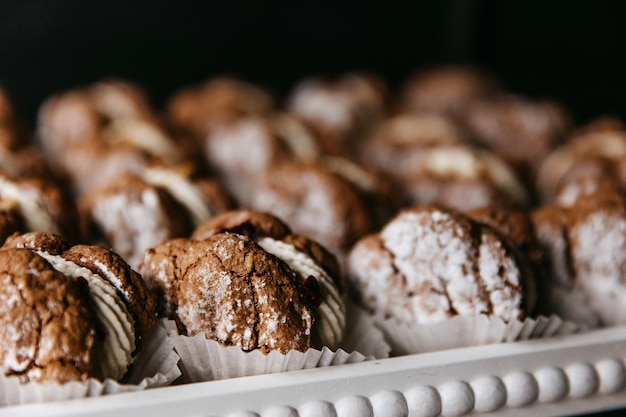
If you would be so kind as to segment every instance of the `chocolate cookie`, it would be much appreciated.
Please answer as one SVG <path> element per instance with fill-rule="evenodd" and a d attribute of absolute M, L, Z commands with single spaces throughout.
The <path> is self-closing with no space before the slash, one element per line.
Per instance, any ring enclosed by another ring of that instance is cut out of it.
<path fill-rule="evenodd" d="M 465 143 L 466 139 L 460 128 L 448 117 L 430 113 L 406 113 L 384 120 L 365 141 L 360 153 L 362 159 L 392 174 L 399 175 L 409 170 L 413 164 L 420 161 L 424 156 L 424 149 L 442 145 L 455 145 Z"/>
<path fill-rule="evenodd" d="M 399 214 L 378 233 L 370 235 L 357 242 L 351 251 L 348 259 L 349 281 L 360 303 L 374 313 L 395 318 L 406 323 L 433 323 L 458 315 L 477 315 L 482 314 L 508 321 L 525 318 L 534 307 L 535 297 L 534 282 L 525 273 L 527 269 L 506 241 L 489 228 L 483 227 L 458 212 L 432 206 L 424 206 L 405 210 Z"/>
<path fill-rule="evenodd" d="M 410 77 L 403 88 L 401 102 L 401 108 L 406 111 L 421 113 L 425 112 L 441 114 L 451 117 L 455 120 L 460 120 L 474 101 L 490 96 L 497 91 L 497 82 L 487 73 L 477 68 L 462 66 L 435 66 L 437 67 L 426 68 L 418 71 Z"/>
<path fill-rule="evenodd" d="M 465 126 L 475 141 L 491 150 L 510 163 L 524 175 L 534 176 L 542 161 L 548 156 L 550 152 L 563 142 L 570 128 L 571 123 L 569 115 L 565 108 L 556 102 L 545 100 L 532 100 L 523 97 L 506 94 L 502 94 L 475 102 L 468 108 L 465 118 Z"/>
<path fill-rule="evenodd" d="M 539 240 L 545 248 L 547 262 L 546 269 L 549 273 L 549 293 L 546 309 L 568 319 L 581 322 L 589 326 L 595 326 L 599 324 L 612 325 L 626 323 L 624 272 L 626 243 L 624 237 L 626 226 L 626 199 L 621 192 L 600 192 L 578 200 L 571 207 L 546 206 L 534 211 L 532 215 Z"/>
<path fill-rule="evenodd" d="M 0 295 L 3 299 L 0 318 L 4 324 L 0 333 L 3 370 L 5 376 L 18 376 L 23 381 L 52 381 L 56 382 L 83 381 L 91 377 L 118 380 L 122 378 L 145 340 L 156 324 L 155 302 L 141 278 L 115 253 L 100 247 L 80 245 L 71 247 L 59 237 L 44 233 L 33 233 L 22 235 L 15 235 L 8 239 L 0 250 L 2 288 Z"/>
<path fill-rule="evenodd" d="M 85 235 L 90 241 L 109 246 L 118 253 L 133 267 L 137 266 L 143 255 L 144 250 L 170 238 L 188 236 L 192 230 L 216 214 L 231 208 L 232 204 L 230 197 L 215 180 L 204 178 L 195 178 L 171 167 L 152 167 L 142 170 L 140 174 L 130 174 L 119 176 L 107 186 L 96 189 L 82 196 L 78 203 Z"/>
<path fill-rule="evenodd" d="M 243 81 L 228 77 L 217 77 L 206 81 L 200 85 L 186 88 L 176 93 L 169 101 L 167 108 L 167 116 L 171 125 L 199 140 L 203 139 L 216 124 L 236 120 L 241 117 L 267 115 L 274 107 L 274 98 L 266 91 L 259 87 Z"/>
<path fill-rule="evenodd" d="M 201 333 L 225 345 L 239 346 L 246 351 L 258 349 L 265 353 L 276 349 L 284 353 L 292 349 L 303 351 L 312 346 L 336 348 L 341 339 L 345 325 L 345 306 L 337 276 L 331 275 L 338 268 L 331 255 L 314 242 L 289 234 L 289 229 L 276 218 L 262 213 L 241 211 L 222 214 L 194 233 L 194 237 L 203 240 L 176 239 L 165 242 L 147 251 L 140 270 L 149 287 L 160 295 L 164 314 L 176 319 L 184 333 L 190 335 Z"/>
<path fill-rule="evenodd" d="M 0 199 L 11 205 L 25 227 L 19 231 L 44 231 L 61 235 L 71 241 L 79 241 L 79 231 L 77 227 L 77 216 L 76 209 L 72 201 L 61 188 L 47 180 L 31 177 L 15 177 L 5 172 L 0 172 Z"/>
<path fill-rule="evenodd" d="M 509 165 L 496 155 L 488 151 L 460 145 L 442 145 L 423 149 L 401 174 L 397 174 L 396 178 L 403 190 L 406 205 L 435 203 L 461 210 L 466 210 L 487 206 L 498 206 L 523 208 L 529 204 L 528 192 Z"/>
<path fill-rule="evenodd" d="M 593 131 L 581 134 L 572 138 L 565 144 L 553 151 L 542 164 L 537 175 L 536 186 L 544 203 L 552 202 L 561 191 L 572 183 L 581 182 L 585 183 L 584 188 L 594 190 L 594 183 L 598 186 L 604 182 L 611 181 L 623 188 L 626 183 L 626 132 L 621 130 Z"/>
<path fill-rule="evenodd" d="M 313 165 L 297 163 L 285 163 L 271 169 L 250 195 L 249 206 L 257 210 L 269 212 L 285 221 L 295 232 L 319 242 L 338 256 L 344 253 L 357 239 L 373 229 L 375 225 L 374 215 L 367 202 L 353 184 L 329 170 Z"/>
<path fill-rule="evenodd" d="M 311 124 L 319 135 L 321 147 L 325 153 L 334 154 L 353 155 L 358 148 L 358 144 L 386 113 L 387 91 L 385 83 L 380 79 L 372 75 L 352 73 L 335 79 L 312 78 L 302 81 L 294 88 L 289 97 L 287 106 L 288 110 L 302 118 Z"/>

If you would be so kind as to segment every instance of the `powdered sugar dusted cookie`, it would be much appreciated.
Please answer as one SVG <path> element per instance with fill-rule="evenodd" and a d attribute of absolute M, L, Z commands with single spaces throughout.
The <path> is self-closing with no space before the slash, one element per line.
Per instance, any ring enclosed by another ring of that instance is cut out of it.
<path fill-rule="evenodd" d="M 355 244 L 348 258 L 350 284 L 357 294 L 361 304 L 377 314 L 395 318 L 405 323 L 433 323 L 458 315 L 473 316 L 483 314 L 509 321 L 524 318 L 534 306 L 534 288 L 521 263 L 507 243 L 489 228 L 483 227 L 457 212 L 432 206 L 424 206 L 402 211 L 378 233 L 365 237 Z"/>
<path fill-rule="evenodd" d="M 479 207 L 492 206 L 525 207 L 529 202 L 528 192 L 516 174 L 507 163 L 491 152 L 462 145 L 442 145 L 424 149 L 406 168 L 404 172 L 396 176 L 404 190 L 405 200 L 408 204 L 426 204 L 435 203 L 461 210 L 467 210 Z"/>
<path fill-rule="evenodd" d="M 264 352 L 279 350 L 284 353 L 293 349 L 304 351 L 312 346 L 336 348 L 342 337 L 345 325 L 345 306 L 334 257 L 314 242 L 291 234 L 287 226 L 269 214 L 248 211 L 224 212 L 197 230 L 193 237 L 200 240 L 176 239 L 165 242 L 147 251 L 140 270 L 149 287 L 161 295 L 163 313 L 177 320 L 186 335 L 201 333 L 225 345 L 239 346 L 246 351 L 258 349 Z"/>
<path fill-rule="evenodd" d="M 543 162 L 537 175 L 536 186 L 543 201 L 547 203 L 554 201 L 564 188 L 569 188 L 568 196 L 562 197 L 567 204 L 572 203 L 573 197 L 579 194 L 585 195 L 599 187 L 604 188 L 607 182 L 614 182 L 622 188 L 626 182 L 626 131 L 608 129 L 588 132 L 580 134 L 572 138 L 565 144 L 553 151 Z M 569 185 L 573 183 L 578 185 Z"/>
<path fill-rule="evenodd" d="M 231 199 L 216 181 L 206 178 L 194 178 L 189 173 L 170 167 L 155 167 L 143 169 L 140 174 L 130 174 L 119 176 L 109 184 L 84 195 L 79 199 L 79 208 L 86 236 L 92 241 L 111 247 L 133 266 L 137 266 L 143 255 L 144 250 L 170 238 L 188 236 L 194 228 L 200 225 L 214 215 L 233 207 Z"/>
<path fill-rule="evenodd" d="M 624 272 L 626 243 L 626 199 L 622 193 L 614 192 L 592 194 L 579 200 L 570 207 L 548 206 L 536 210 L 533 214 L 533 219 L 541 243 L 545 246 L 550 268 L 550 289 L 547 308 L 552 310 L 567 318 L 592 326 L 599 324 L 612 325 L 626 323 Z"/>
<path fill-rule="evenodd" d="M 70 381 L 83 381 L 91 377 L 118 380 L 123 377 L 143 343 L 156 324 L 155 303 L 140 277 L 118 255 L 104 248 L 81 245 L 71 247 L 57 236 L 44 233 L 32 233 L 10 237 L 0 250 L 1 268 L 0 277 L 2 281 L 0 317 L 2 323 L 0 355 L 4 376 L 17 376 L 23 381 L 53 381 L 63 383 Z"/>
<path fill-rule="evenodd" d="M 271 112 L 274 107 L 274 99 L 271 94 L 260 87 L 238 79 L 223 76 L 210 79 L 199 85 L 186 88 L 178 92 L 169 100 L 167 112 L 169 122 L 177 129 L 181 130 L 199 140 L 203 139 L 215 125 L 245 117 L 259 115 L 265 115 Z"/>
<path fill-rule="evenodd" d="M 373 75 L 352 73 L 335 79 L 311 78 L 304 80 L 296 85 L 289 98 L 288 109 L 311 124 L 319 134 L 321 146 L 325 153 L 336 154 L 353 154 L 358 146 L 358 142 L 371 130 L 386 112 L 387 90 L 384 82 Z"/>
<path fill-rule="evenodd" d="M 465 126 L 478 143 L 490 149 L 522 172 L 534 175 L 539 166 L 552 150 L 562 143 L 570 128 L 570 117 L 566 110 L 558 103 L 546 100 L 533 100 L 523 97 L 506 94 L 501 94 L 475 103 L 468 108 L 465 118 Z"/>
<path fill-rule="evenodd" d="M 257 186 L 251 196 L 249 206 L 257 210 L 269 212 L 285 221 L 296 233 L 309 237 L 319 242 L 338 256 L 348 249 L 353 242 L 374 228 L 374 215 L 366 201 L 355 186 L 345 179 L 326 169 L 314 165 L 294 163 L 286 163 L 273 168 Z"/>

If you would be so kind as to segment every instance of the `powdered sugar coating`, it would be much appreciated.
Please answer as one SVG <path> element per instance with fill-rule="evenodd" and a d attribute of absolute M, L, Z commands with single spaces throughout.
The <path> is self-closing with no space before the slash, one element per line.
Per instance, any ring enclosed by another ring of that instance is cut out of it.
<path fill-rule="evenodd" d="M 147 187 L 138 195 L 126 193 L 118 193 L 102 199 L 96 199 L 91 212 L 93 219 L 107 230 L 115 230 L 115 233 L 110 235 L 111 245 L 131 266 L 136 266 L 141 259 L 144 250 L 157 244 L 170 237 L 168 228 L 163 225 L 170 224 L 166 214 L 162 209 L 157 192 L 153 189 Z"/>
<path fill-rule="evenodd" d="M 622 300 L 626 299 L 626 287 L 623 282 L 626 269 L 626 216 L 614 213 L 598 211 L 588 216 L 585 221 L 575 224 L 570 230 L 572 260 L 576 273 L 576 280 L 587 296 L 589 304 L 600 316 L 604 323 L 611 325 L 622 323 L 626 323 L 626 303 Z"/>
<path fill-rule="evenodd" d="M 275 350 L 286 352 L 293 349 L 304 351 L 310 347 L 311 328 L 314 320 L 311 310 L 304 304 L 294 273 L 275 257 L 269 254 L 248 237 L 232 233 L 219 233 L 200 241 L 181 239 L 169 240 L 147 251 L 140 270 L 148 285 L 160 293 L 164 293 L 168 302 L 166 313 L 183 325 L 187 334 L 191 336 L 200 333 L 225 345 L 235 345 L 246 351 L 258 349 L 264 352 Z"/>
<path fill-rule="evenodd" d="M 393 316 L 404 322 L 432 323 L 457 315 L 489 314 L 508 321 L 522 317 L 524 313 L 522 307 L 523 295 L 520 263 L 497 236 L 457 213 L 437 208 L 417 208 L 404 211 L 383 228 L 379 235 L 373 235 L 357 243 L 350 254 L 348 262 L 350 278 L 361 294 L 361 301 L 371 309 L 381 314 Z"/>

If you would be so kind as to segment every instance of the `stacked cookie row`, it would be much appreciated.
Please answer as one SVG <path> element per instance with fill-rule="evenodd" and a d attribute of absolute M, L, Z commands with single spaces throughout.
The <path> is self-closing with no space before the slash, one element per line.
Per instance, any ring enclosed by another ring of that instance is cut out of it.
<path fill-rule="evenodd" d="M 440 323 L 455 317 L 485 317 L 505 323 L 519 322 L 551 314 L 590 327 L 626 322 L 622 265 L 626 232 L 626 211 L 621 164 L 626 146 L 626 132 L 620 122 L 609 118 L 586 126 L 575 126 L 562 105 L 517 96 L 499 87 L 495 78 L 471 68 L 445 67 L 417 72 L 396 95 L 379 77 L 354 73 L 332 79 L 312 78 L 299 83 L 282 103 L 263 88 L 230 78 L 216 78 L 174 94 L 164 112 L 156 112 L 141 88 L 126 82 L 111 79 L 55 95 L 43 103 L 33 137 L 21 127 L 6 95 L 0 95 L 0 252 L 6 287 L 1 319 L 21 324 L 33 310 L 31 339 L 16 338 L 23 330 L 19 326 L 3 329 L 3 370 L 26 381 L 123 378 L 131 361 L 159 317 L 174 320 L 178 336 L 201 336 L 244 351 L 281 352 L 345 348 L 349 303 L 354 302 L 374 316 L 381 327 L 389 318 L 408 325 Z M 101 370 L 109 349 L 125 343 L 127 361 L 112 375 Z M 141 330 L 103 330 L 110 322 L 142 324 Z M 111 292 L 100 304 L 90 301 L 96 287 Z M 44 343 L 63 347 L 43 362 Z M 132 317 L 103 313 L 112 302 Z M 17 340 L 32 340 L 28 346 L 16 345 Z M 77 325 L 84 333 L 65 332 Z M 62 377 L 57 369 L 73 369 Z"/>

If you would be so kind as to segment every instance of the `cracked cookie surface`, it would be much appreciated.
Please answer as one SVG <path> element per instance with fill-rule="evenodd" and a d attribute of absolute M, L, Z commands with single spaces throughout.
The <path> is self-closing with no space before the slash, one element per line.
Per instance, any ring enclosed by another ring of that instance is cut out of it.
<path fill-rule="evenodd" d="M 483 227 L 457 212 L 433 206 L 424 206 L 403 211 L 384 227 L 379 234 L 370 235 L 358 242 L 353 248 L 348 259 L 349 279 L 363 305 L 378 314 L 394 317 L 408 323 L 433 323 L 457 315 L 471 315 L 484 314 L 508 321 L 526 317 L 524 278 L 522 265 L 509 246 L 491 229 Z"/>

